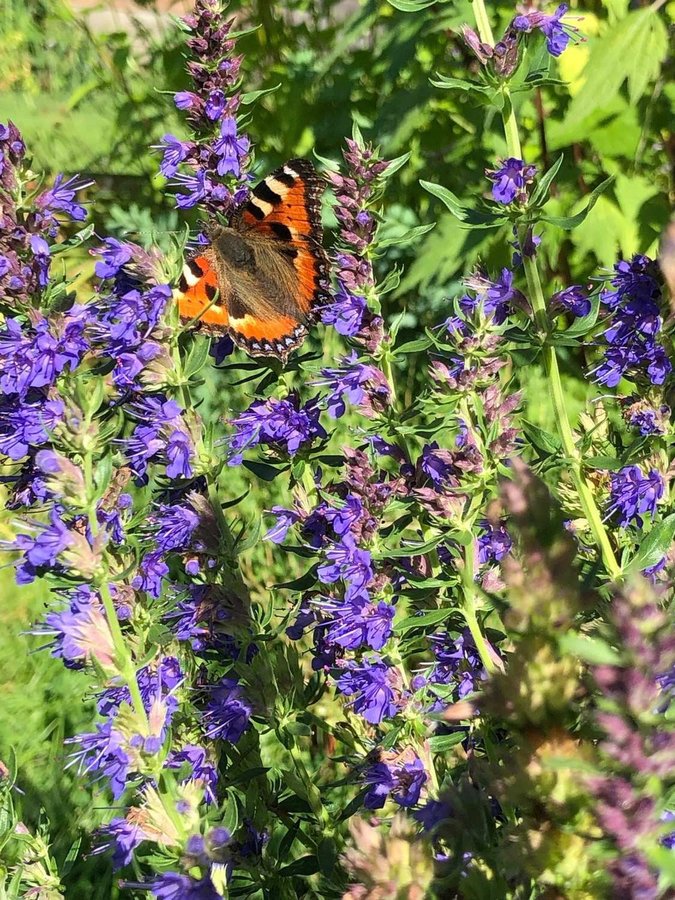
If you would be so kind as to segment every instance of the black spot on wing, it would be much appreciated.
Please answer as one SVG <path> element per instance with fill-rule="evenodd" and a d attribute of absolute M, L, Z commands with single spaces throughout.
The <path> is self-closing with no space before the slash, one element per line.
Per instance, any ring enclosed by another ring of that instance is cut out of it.
<path fill-rule="evenodd" d="M 260 221 L 265 218 L 265 214 L 264 210 L 253 201 L 249 201 L 246 205 L 246 211 L 250 213 L 256 220 Z"/>
<path fill-rule="evenodd" d="M 281 202 L 282 197 L 270 188 L 266 181 L 262 181 L 254 190 L 253 193 L 256 198 L 273 206 L 277 205 Z"/>
<path fill-rule="evenodd" d="M 207 297 L 209 301 L 213 301 L 216 297 L 218 292 L 218 288 L 213 284 L 207 283 L 205 286 L 205 290 Z"/>
<path fill-rule="evenodd" d="M 275 173 L 273 177 L 277 181 L 283 184 L 289 188 L 293 186 L 297 180 L 295 176 L 288 173 L 282 168 Z"/>
<path fill-rule="evenodd" d="M 269 226 L 276 236 L 282 240 L 290 242 L 292 239 L 292 232 L 285 224 L 278 222 L 271 222 Z"/>

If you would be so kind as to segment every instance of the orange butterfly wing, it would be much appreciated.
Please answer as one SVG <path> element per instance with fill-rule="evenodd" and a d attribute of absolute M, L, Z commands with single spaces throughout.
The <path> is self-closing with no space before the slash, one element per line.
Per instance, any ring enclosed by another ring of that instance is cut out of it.
<path fill-rule="evenodd" d="M 277 311 L 272 299 L 263 309 L 245 297 L 217 297 L 218 277 L 207 255 L 200 255 L 187 262 L 179 283 L 178 300 L 181 319 L 199 318 L 210 330 L 229 333 L 234 341 L 252 354 L 274 355 L 284 360 L 303 340 L 316 309 L 330 299 L 329 262 L 321 243 L 323 235 L 320 219 L 320 199 L 324 183 L 308 160 L 292 160 L 268 176 L 254 189 L 248 202 L 233 216 L 231 226 L 252 241 L 263 239 L 288 262 L 292 263 L 294 279 L 292 294 L 286 309 Z"/>

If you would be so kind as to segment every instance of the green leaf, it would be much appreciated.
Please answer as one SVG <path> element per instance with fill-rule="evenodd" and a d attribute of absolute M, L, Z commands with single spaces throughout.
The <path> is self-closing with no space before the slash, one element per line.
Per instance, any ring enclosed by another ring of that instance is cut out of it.
<path fill-rule="evenodd" d="M 384 559 L 404 557 L 425 553 L 434 548 L 442 541 L 446 539 L 447 535 L 441 534 L 425 542 L 418 544 L 407 544 L 403 547 L 392 549 L 383 548 L 380 552 L 373 554 L 375 559 Z"/>
<path fill-rule="evenodd" d="M 561 154 L 551 168 L 539 179 L 530 199 L 529 204 L 529 208 L 535 208 L 544 204 L 548 196 L 549 189 L 564 160 L 564 154 Z"/>
<path fill-rule="evenodd" d="M 410 152 L 406 152 L 398 157 L 396 157 L 389 161 L 389 164 L 382 174 L 383 178 L 387 179 L 408 162 L 410 158 Z"/>
<path fill-rule="evenodd" d="M 459 199 L 452 191 L 440 185 L 422 180 L 419 181 L 420 185 L 431 194 L 441 200 L 451 213 L 467 228 L 492 228 L 499 227 L 509 220 L 502 214 L 486 210 L 475 210 L 464 207 Z"/>
<path fill-rule="evenodd" d="M 243 460 L 243 466 L 254 474 L 259 478 L 265 481 L 272 481 L 282 473 L 287 467 L 286 465 L 274 466 L 264 462 Z"/>
<path fill-rule="evenodd" d="M 395 348 L 394 352 L 394 356 L 414 353 L 426 350 L 433 343 L 431 339 L 427 337 L 407 342 Z"/>
<path fill-rule="evenodd" d="M 420 11 L 434 4 L 438 0 L 388 0 L 391 6 L 400 11 L 407 12 L 415 12 Z"/>
<path fill-rule="evenodd" d="M 584 467 L 593 469 L 614 471 L 619 469 L 624 465 L 621 461 L 614 457 L 603 455 L 598 455 L 591 457 L 587 457 L 583 459 L 582 463 Z"/>
<path fill-rule="evenodd" d="M 208 359 L 210 350 L 210 340 L 198 340 L 192 341 L 192 346 L 185 362 L 184 371 L 185 378 L 189 380 L 194 375 L 201 371 Z"/>
<path fill-rule="evenodd" d="M 320 870 L 320 865 L 318 859 L 313 855 L 307 855 L 282 868 L 278 874 L 282 876 L 307 876 L 315 874 Z"/>
<path fill-rule="evenodd" d="M 562 652 L 573 655 L 592 665 L 621 665 L 621 657 L 614 648 L 600 638 L 586 636 L 572 632 L 562 635 L 559 639 L 559 646 Z"/>
<path fill-rule="evenodd" d="M 378 240 L 377 245 L 378 250 L 401 244 L 408 244 L 412 243 L 419 237 L 429 232 L 436 226 L 435 222 L 414 227 L 401 234 L 380 240 Z"/>
<path fill-rule="evenodd" d="M 600 37 L 594 39 L 584 71 L 586 80 L 570 106 L 567 117 L 571 121 L 581 121 L 599 109 L 604 109 L 618 94 L 623 83 L 627 80 L 630 101 L 633 105 L 641 98 L 650 83 L 659 75 L 661 64 L 668 52 L 667 30 L 654 6 L 631 12 L 624 18 L 617 22 Z"/>
<path fill-rule="evenodd" d="M 432 610 L 426 613 L 406 617 L 394 626 L 394 632 L 400 634 L 417 627 L 421 627 L 427 625 L 434 625 L 452 616 L 453 610 L 448 608 L 440 609 Z"/>
<path fill-rule="evenodd" d="M 321 873 L 327 877 L 331 876 L 336 864 L 338 856 L 337 847 L 333 838 L 325 837 L 320 842 L 317 849 L 317 856 Z"/>
<path fill-rule="evenodd" d="M 492 93 L 494 89 L 490 86 L 481 83 L 468 81 L 451 77 L 447 77 L 437 74 L 435 79 L 429 79 L 431 84 L 435 87 L 442 89 L 453 89 L 468 92 L 476 92 L 486 94 Z"/>
<path fill-rule="evenodd" d="M 249 105 L 253 103 L 263 96 L 276 92 L 282 85 L 280 83 L 272 87 L 253 91 L 245 92 L 240 95 L 241 103 L 245 105 Z"/>
<path fill-rule="evenodd" d="M 50 255 L 53 257 L 61 253 L 74 248 L 89 240 L 94 233 L 95 226 L 92 224 L 79 231 L 68 240 L 55 244 L 50 247 Z"/>
<path fill-rule="evenodd" d="M 523 430 L 530 441 L 538 448 L 548 454 L 558 454 L 562 449 L 562 444 L 559 437 L 526 420 L 523 420 Z"/>
<path fill-rule="evenodd" d="M 641 571 L 658 563 L 671 548 L 675 534 L 675 514 L 674 512 L 653 528 L 643 540 L 636 554 L 630 562 L 628 567 L 633 571 Z"/>
<path fill-rule="evenodd" d="M 567 337 L 580 337 L 586 334 L 595 326 L 599 313 L 600 303 L 599 296 L 590 297 L 591 303 L 591 309 L 588 315 L 575 319 L 570 326 L 561 333 Z"/>
<path fill-rule="evenodd" d="M 578 213 L 574 215 L 564 217 L 545 215 L 542 216 L 542 221 L 552 224 L 565 230 L 572 230 L 584 221 L 594 206 L 601 195 L 614 181 L 614 176 L 610 176 L 599 184 L 591 193 L 588 197 L 585 207 Z"/>
<path fill-rule="evenodd" d="M 451 734 L 433 736 L 428 739 L 428 744 L 431 752 L 438 753 L 445 752 L 460 743 L 466 738 L 466 734 L 462 730 Z"/>

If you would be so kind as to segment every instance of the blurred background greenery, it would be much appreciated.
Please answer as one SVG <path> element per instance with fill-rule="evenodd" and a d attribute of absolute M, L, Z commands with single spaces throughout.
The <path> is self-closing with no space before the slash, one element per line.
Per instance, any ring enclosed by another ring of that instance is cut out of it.
<path fill-rule="evenodd" d="M 367 138 L 381 144 L 384 157 L 410 152 L 410 163 L 397 174 L 389 189 L 384 236 L 393 237 L 420 223 L 437 220 L 436 228 L 413 244 L 391 246 L 381 267 L 401 266 L 401 284 L 386 299 L 386 316 L 404 311 L 402 330 L 410 338 L 447 315 L 448 297 L 457 294 L 461 277 L 479 262 L 491 270 L 510 263 L 509 234 L 501 231 L 465 231 L 417 184 L 420 178 L 445 185 L 462 197 L 487 192 L 484 170 L 506 152 L 499 117 L 486 112 L 470 92 L 439 90 L 429 82 L 437 73 L 461 79 L 479 66 L 460 38 L 460 25 L 473 22 L 470 0 L 450 0 L 409 16 L 383 0 L 234 0 L 230 7 L 242 29 L 259 26 L 240 40 L 246 91 L 273 88 L 255 107 L 250 125 L 261 173 L 293 156 L 318 155 L 336 160 L 354 118 Z M 123 1 L 96 5 L 86 0 L 4 0 L 0 17 L 0 122 L 10 118 L 23 130 L 37 172 L 79 174 L 96 181 L 87 194 L 97 233 L 167 246 L 170 233 L 183 225 L 157 169 L 156 144 L 165 132 L 185 133 L 170 94 L 187 86 L 182 32 L 171 22 L 189 3 Z M 553 213 L 571 213 L 607 174 L 616 180 L 580 228 L 573 232 L 546 232 L 541 252 L 549 290 L 586 280 L 622 255 L 654 251 L 671 209 L 675 144 L 671 132 L 675 87 L 668 55 L 667 22 L 675 4 L 646 4 L 620 0 L 588 0 L 570 5 L 587 40 L 568 50 L 550 72 L 559 83 L 517 98 L 526 159 L 544 169 L 565 154 L 550 207 Z M 16 590 L 10 569 L 1 575 L 4 601 L 0 609 L 0 651 L 4 688 L 0 714 L 0 758 L 18 771 L 20 813 L 31 828 L 47 816 L 69 899 L 109 898 L 116 893 L 107 864 L 81 848 L 69 869 L 62 865 L 72 847 L 107 814 L 84 780 L 65 766 L 63 739 L 91 725 L 94 704 L 86 695 L 86 680 L 43 653 L 30 653 L 42 640 L 22 635 L 45 609 L 44 587 Z M 527 382 L 528 418 L 545 427 L 541 374 L 534 366 Z M 564 360 L 569 403 L 578 412 L 590 389 L 578 375 L 580 360 Z M 293 575 L 274 571 L 272 555 L 250 563 L 249 576 L 265 572 L 260 588 Z M 75 264 L 79 289 L 85 294 L 94 262 L 84 249 Z M 515 14 L 512 2 L 490 3 L 498 35 Z M 410 397 L 419 376 L 413 356 L 403 382 Z M 245 388 L 228 389 L 226 405 L 245 405 Z M 253 518 L 275 501 L 270 495 L 257 495 Z M 224 375 L 217 373 L 219 391 L 225 390 Z M 11 535 L 11 520 L 2 526 Z"/>

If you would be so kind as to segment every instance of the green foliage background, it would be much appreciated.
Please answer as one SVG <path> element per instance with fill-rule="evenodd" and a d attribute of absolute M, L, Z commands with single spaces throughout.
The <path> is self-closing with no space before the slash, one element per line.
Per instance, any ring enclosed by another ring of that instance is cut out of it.
<path fill-rule="evenodd" d="M 448 298 L 458 294 L 461 277 L 479 263 L 491 270 L 510 264 L 509 234 L 503 230 L 467 231 L 418 185 L 420 179 L 444 185 L 461 197 L 481 195 L 488 187 L 483 171 L 506 152 L 497 111 L 487 115 L 479 95 L 460 89 L 440 90 L 430 82 L 440 77 L 460 79 L 478 64 L 459 36 L 462 23 L 473 23 L 470 0 L 433 5 L 418 14 L 405 14 L 405 0 L 370 0 L 352 5 L 330 0 L 241 0 L 231 5 L 243 28 L 259 26 L 240 40 L 247 91 L 274 89 L 258 102 L 250 128 L 261 173 L 295 155 L 335 158 L 354 118 L 367 138 L 381 144 L 385 158 L 410 152 L 410 159 L 391 184 L 382 238 L 394 237 L 417 225 L 437 221 L 436 227 L 415 242 L 392 246 L 383 265 L 401 267 L 401 283 L 387 296 L 386 316 L 404 313 L 401 329 L 412 338 L 447 314 Z M 675 3 L 645 5 L 622 0 L 571 3 L 586 41 L 570 49 L 547 72 L 548 83 L 534 95 L 516 94 L 526 159 L 545 169 L 565 155 L 548 212 L 555 215 L 575 213 L 593 188 L 610 175 L 616 180 L 575 232 L 552 231 L 544 235 L 542 258 L 548 292 L 584 280 L 611 266 L 619 254 L 654 253 L 672 206 L 675 147 L 671 134 L 675 89 L 668 54 L 668 25 Z M 171 232 L 183 225 L 157 172 L 157 155 L 150 148 L 167 132 L 183 134 L 170 94 L 186 86 L 181 33 L 165 15 L 158 30 L 136 19 L 130 30 L 95 32 L 61 0 L 5 0 L 0 20 L 0 121 L 12 118 L 23 131 L 37 171 L 79 173 L 97 181 L 88 194 L 97 232 L 168 247 Z M 3 603 L 0 609 L 0 656 L 5 687 L 0 712 L 0 758 L 19 773 L 21 815 L 32 829 L 46 816 L 69 898 L 115 897 L 108 864 L 81 849 L 64 869 L 65 858 L 104 815 L 88 785 L 65 765 L 63 738 L 86 728 L 94 715 L 84 679 L 43 653 L 27 655 L 41 640 L 22 635 L 45 606 L 39 589 L 18 591 L 8 570 L 2 574 Z M 228 387 L 221 372 L 204 389 L 217 415 L 246 404 L 246 387 Z M 577 412 L 591 388 L 578 376 L 583 359 L 565 359 L 565 383 L 572 413 Z M 268 584 L 293 576 L 274 569 L 273 557 L 262 549 L 248 572 L 262 594 Z M 528 419 L 549 428 L 540 405 L 541 374 L 535 367 L 528 378 Z M 77 262 L 77 282 L 85 296 L 94 261 L 83 251 Z M 245 508 L 253 522 L 279 498 L 257 495 Z M 502 30 L 515 13 L 511 2 L 491 3 Z M 411 366 L 405 380 L 410 398 L 422 373 Z M 550 65 L 542 44 L 531 68 Z M 233 495 L 246 489 L 241 474 L 233 474 Z M 11 536 L 12 521 L 3 522 L 4 537 Z M 133 8 L 139 12 L 154 9 L 147 1 Z"/>

